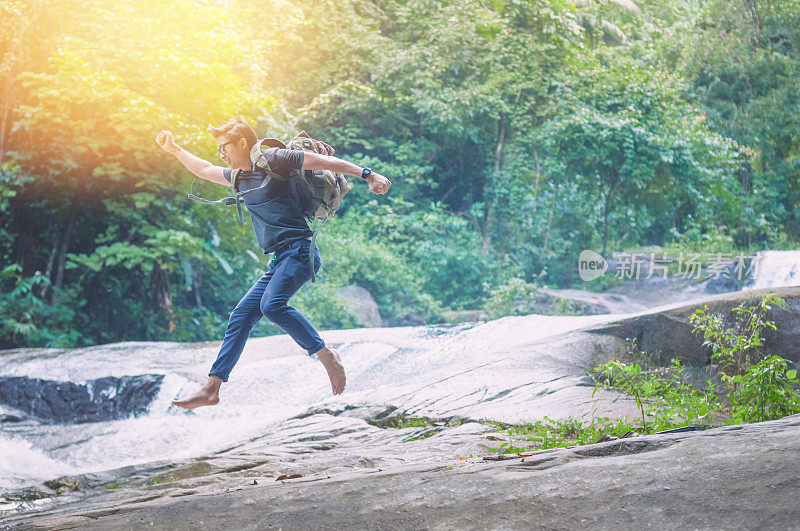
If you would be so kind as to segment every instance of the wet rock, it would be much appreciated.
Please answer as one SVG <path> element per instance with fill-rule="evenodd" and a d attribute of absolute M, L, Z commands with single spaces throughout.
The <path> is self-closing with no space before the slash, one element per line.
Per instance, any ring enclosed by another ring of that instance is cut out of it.
<path fill-rule="evenodd" d="M 777 330 L 764 330 L 764 345 L 760 348 L 765 355 L 778 355 L 796 362 L 800 359 L 800 288 L 781 288 L 730 293 L 705 299 L 699 302 L 683 305 L 666 310 L 637 316 L 588 330 L 592 333 L 610 335 L 628 340 L 635 339 L 638 348 L 656 356 L 661 365 L 668 365 L 673 358 L 679 358 L 691 365 L 702 366 L 710 363 L 711 349 L 703 345 L 703 337 L 693 333 L 693 326 L 689 320 L 696 310 L 708 306 L 708 311 L 722 315 L 732 324 L 734 317 L 731 309 L 746 300 L 756 301 L 768 293 L 774 293 L 786 301 L 786 308 L 772 307 L 765 316 L 776 323 Z"/>
<path fill-rule="evenodd" d="M 146 374 L 133 376 L 99 378 L 80 384 L 23 377 L 0 377 L 0 402 L 20 410 L 44 422 L 56 424 L 94 422 L 120 419 L 144 413 L 158 392 L 164 375 Z"/>
<path fill-rule="evenodd" d="M 639 413 L 634 400 L 604 389 L 596 390 L 584 371 L 624 351 L 626 334 L 598 333 L 602 329 L 617 330 L 621 323 L 664 316 L 673 322 L 684 305 L 621 319 L 616 315 L 565 317 L 535 315 L 504 318 L 472 325 L 327 331 L 324 339 L 343 353 L 351 380 L 346 394 L 331 398 L 325 371 L 305 370 L 306 357 L 293 358 L 295 345 L 286 335 L 251 339 L 238 368 L 236 380 L 226 387 L 225 409 L 186 415 L 154 415 L 133 422 L 144 428 L 135 434 L 138 447 L 149 438 L 157 442 L 139 461 L 167 460 L 145 473 L 119 474 L 114 483 L 99 487 L 108 497 L 53 511 L 85 510 L 81 513 L 135 507 L 140 499 L 191 500 L 193 491 L 206 496 L 229 485 L 244 494 L 252 478 L 258 478 L 258 490 L 292 489 L 292 483 L 315 484 L 329 476 L 341 479 L 344 491 L 369 494 L 367 501 L 402 511 L 402 505 L 378 496 L 359 481 L 348 484 L 341 474 L 360 472 L 363 479 L 364 468 L 390 470 L 404 487 L 394 493 L 399 497 L 417 490 L 418 476 L 426 476 L 423 489 L 439 480 L 445 468 L 434 468 L 450 458 L 468 475 L 496 443 L 485 437 L 486 425 L 470 423 L 444 429 L 436 423 L 453 417 L 527 423 L 542 418 L 636 417 Z M 645 438 L 631 434 L 598 451 L 539 453 L 525 459 L 526 472 L 560 473 L 560 464 L 570 463 L 570 488 L 581 490 L 579 464 L 591 460 L 641 460 L 619 480 L 624 484 L 650 465 L 641 462 L 675 447 L 637 442 Z M 195 347 L 190 356 L 181 354 L 182 345 L 124 345 L 145 369 L 120 374 L 177 369 L 203 376 L 219 344 Z M 506 484 L 516 490 L 514 481 L 497 485 L 492 475 L 464 483 L 468 494 L 460 500 L 462 485 L 457 482 L 442 484 L 439 493 L 420 490 L 432 505 L 470 513 L 472 502 L 482 506 L 498 498 L 502 515 Z M 120 443 L 100 424 L 68 427 L 74 431 L 68 451 L 100 458 Z M 38 377 L 66 366 L 104 367 L 121 357 L 105 345 L 91 350 L 66 352 L 50 365 L 37 361 Z M 214 454 L 203 457 L 209 464 L 181 480 L 176 472 L 184 464 L 171 462 L 175 443 L 190 436 L 214 449 Z M 513 525 L 492 520 L 459 521 L 450 511 L 448 520 L 421 521 L 406 527 L 547 527 L 520 512 Z M 236 423 L 264 426 L 234 440 L 219 439 L 210 444 L 209 438 L 235 424 L 214 423 L 217 412 L 237 416 Z M 434 419 L 424 427 L 386 428 L 402 415 Z M 335 526 L 336 522 L 275 520 L 271 525 L 294 527 Z M 300 472 L 305 478 L 284 484 L 264 479 Z M 89 494 L 88 484 L 82 480 L 79 491 L 62 488 L 60 497 Z M 272 513 L 272 502 L 257 502 L 264 516 Z M 705 296 L 709 305 L 727 304 L 723 298 Z M 297 514 L 315 505 L 308 497 L 306 505 L 294 505 Z M 501 469 L 498 475 L 519 477 L 519 470 Z M 602 477 L 614 478 L 617 469 L 607 466 Z M 201 519 L 184 525 L 211 526 L 213 522 Z M 254 388 L 261 394 L 257 406 L 251 407 Z M 520 457 L 499 464 L 520 467 Z M 284 407 L 286 418 L 267 415 Z M 662 335 L 667 338 L 675 330 L 663 324 Z M 162 392 L 158 403 L 167 408 L 167 392 Z M 476 459 L 459 463 L 458 456 L 475 455 Z M 598 495 L 596 506 L 605 503 L 609 495 Z M 395 488 L 390 484 L 375 484 L 377 490 Z M 414 474 L 405 474 L 401 468 L 414 465 Z M 173 528 L 176 520 L 155 520 Z M 724 449 L 707 457 L 729 456 Z M 691 376 L 706 380 L 709 374 L 699 372 Z M 128 444 L 130 428 L 119 439 Z M 172 353 L 167 363 L 163 351 L 169 347 Z M 670 466 L 663 459 L 652 466 Z M 360 527 L 381 527 L 376 521 Z M 687 527 L 711 527 L 698 522 Z M 17 358 L 5 357 L 6 367 Z M 433 512 L 424 510 L 425 518 L 433 518 Z M 563 521 L 549 527 L 568 527 Z M 791 316 L 783 323 L 791 330 Z M 570 504 L 559 498 L 561 509 Z M 705 486 L 705 477 L 693 477 Z M 366 505 L 360 515 L 373 510 Z M 570 527 L 585 526 L 576 520 Z M 798 297 L 796 289 L 787 300 Z"/>
<path fill-rule="evenodd" d="M 51 480 L 44 483 L 45 486 L 55 491 L 58 491 L 63 488 L 68 488 L 73 491 L 76 491 L 80 489 L 81 481 L 81 477 L 79 476 L 75 477 L 63 476 L 62 477 Z"/>
<path fill-rule="evenodd" d="M 593 315 L 636 312 L 644 309 L 645 307 L 624 295 L 611 293 L 598 293 L 575 289 L 539 289 L 537 293 L 537 299 L 532 312 L 544 315 Z"/>
<path fill-rule="evenodd" d="M 712 294 L 718 294 L 731 292 L 739 290 L 742 283 L 742 281 L 738 281 L 735 269 L 735 265 L 732 263 L 727 265 L 725 269 L 718 275 L 710 277 L 705 283 L 705 292 Z"/>
<path fill-rule="evenodd" d="M 663 278 L 659 276 L 635 280 L 628 280 L 607 290 L 604 294 L 614 294 L 623 295 L 646 308 L 651 308 L 687 302 L 697 298 L 708 296 L 704 282 L 698 283 L 696 279 L 687 279 L 677 276 Z"/>
<path fill-rule="evenodd" d="M 612 293 L 598 293 L 575 289 L 538 289 L 529 300 L 516 301 L 516 308 L 513 313 L 518 314 L 531 314 L 555 316 L 560 315 L 595 315 L 631 313 L 643 310 L 645 306 L 624 295 Z M 486 320 L 497 316 L 488 311 L 474 309 L 470 310 L 447 311 L 442 314 L 446 322 L 451 323 L 473 322 Z"/>

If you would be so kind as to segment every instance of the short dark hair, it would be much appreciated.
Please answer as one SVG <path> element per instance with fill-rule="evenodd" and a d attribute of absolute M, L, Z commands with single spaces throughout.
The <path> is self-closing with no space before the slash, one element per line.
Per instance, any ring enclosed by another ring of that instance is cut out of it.
<path fill-rule="evenodd" d="M 238 116 L 217 127 L 209 126 L 207 130 L 215 139 L 221 135 L 228 135 L 246 139 L 247 149 L 250 149 L 257 141 L 257 135 L 255 131 L 243 116 Z"/>

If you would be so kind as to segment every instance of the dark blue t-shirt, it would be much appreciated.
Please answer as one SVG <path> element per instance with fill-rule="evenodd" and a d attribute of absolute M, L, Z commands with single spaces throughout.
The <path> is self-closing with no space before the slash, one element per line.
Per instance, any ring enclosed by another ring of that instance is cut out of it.
<path fill-rule="evenodd" d="M 294 241 L 311 237 L 312 233 L 305 218 L 298 209 L 292 194 L 292 187 L 290 181 L 272 179 L 266 187 L 260 190 L 244 195 L 243 200 L 250 214 L 255 234 L 259 245 L 267 254 L 273 252 L 277 247 Z M 291 170 L 300 170 L 303 162 L 303 151 L 274 148 L 263 150 L 271 170 L 279 175 L 289 178 Z M 255 171 L 241 171 L 239 177 L 239 188 L 240 192 L 259 187 L 265 177 L 263 173 Z M 229 167 L 222 173 L 230 183 L 232 171 Z"/>

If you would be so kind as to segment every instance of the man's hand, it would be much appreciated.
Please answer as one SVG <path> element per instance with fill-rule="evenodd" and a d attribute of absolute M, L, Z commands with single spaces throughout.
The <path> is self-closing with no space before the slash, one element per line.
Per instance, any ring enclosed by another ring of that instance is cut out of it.
<path fill-rule="evenodd" d="M 225 186 L 230 186 L 230 182 L 224 177 L 224 168 L 212 165 L 211 163 L 181 148 L 175 143 L 173 135 L 170 131 L 162 130 L 156 136 L 155 141 L 163 150 L 173 155 L 192 173 L 199 178 L 218 184 Z"/>
<path fill-rule="evenodd" d="M 165 130 L 161 130 L 157 135 L 155 140 L 158 145 L 165 151 L 171 154 L 173 154 L 179 150 L 179 146 L 175 143 L 173 135 L 170 131 Z"/>
<path fill-rule="evenodd" d="M 385 194 L 388 190 L 392 183 L 389 179 L 373 171 L 368 178 L 368 183 L 370 191 L 376 194 Z"/>

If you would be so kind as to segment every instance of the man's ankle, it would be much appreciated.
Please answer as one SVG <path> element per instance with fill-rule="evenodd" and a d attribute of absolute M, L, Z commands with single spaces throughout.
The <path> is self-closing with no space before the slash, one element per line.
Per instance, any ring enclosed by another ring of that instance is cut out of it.
<path fill-rule="evenodd" d="M 314 353 L 318 356 L 321 354 L 324 356 L 326 355 L 333 354 L 327 346 L 324 346 Z"/>
<path fill-rule="evenodd" d="M 327 362 L 333 361 L 335 358 L 334 352 L 327 348 L 328 347 L 324 347 L 315 353 L 320 361 Z"/>
<path fill-rule="evenodd" d="M 203 387 L 210 389 L 214 389 L 218 390 L 223 382 L 219 377 L 211 375 L 206 382 Z"/>

